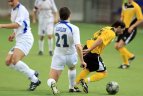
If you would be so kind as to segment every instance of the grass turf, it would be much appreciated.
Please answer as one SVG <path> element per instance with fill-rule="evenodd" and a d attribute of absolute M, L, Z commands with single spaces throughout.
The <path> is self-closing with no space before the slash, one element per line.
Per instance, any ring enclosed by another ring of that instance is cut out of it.
<path fill-rule="evenodd" d="M 136 58 L 132 63 L 130 68 L 126 70 L 122 70 L 117 68 L 122 62 L 119 54 L 114 48 L 114 41 L 106 48 L 105 49 L 102 55 L 102 57 L 107 67 L 108 73 L 108 77 L 100 81 L 88 84 L 89 86 L 89 93 L 87 94 L 83 93 L 68 93 L 68 82 L 67 67 L 66 67 L 61 76 L 58 82 L 58 88 L 61 92 L 61 96 L 111 96 L 109 95 L 108 95 L 105 89 L 106 84 L 110 81 L 114 81 L 118 82 L 120 87 L 119 92 L 116 96 L 142 96 L 143 94 L 142 88 L 143 84 L 142 82 L 143 80 L 143 75 L 142 77 L 143 69 L 143 63 L 142 65 L 143 57 L 143 52 L 141 51 L 143 48 L 142 44 L 143 38 L 143 32 L 140 31 L 143 29 L 139 29 L 136 38 L 127 46 L 129 50 L 131 50 L 136 56 Z M 24 62 L 26 63 L 32 68 L 40 72 L 40 78 L 42 82 L 42 83 L 34 92 L 30 92 L 26 91 L 29 85 L 29 80 L 24 75 L 5 66 L 5 58 L 9 50 L 14 44 L 14 42 L 11 43 L 7 41 L 8 36 L 12 31 L 8 29 L 0 29 L 0 96 L 52 96 L 52 93 L 50 88 L 48 88 L 47 83 L 48 73 L 50 68 L 51 58 L 48 54 L 48 48 L 47 39 L 45 42 L 45 52 L 43 56 L 38 56 L 38 41 L 37 28 L 37 24 L 32 24 L 32 30 L 35 40 L 32 50 L 26 58 L 24 58 Z M 105 25 L 95 24 L 75 23 L 80 28 L 81 34 L 81 41 L 84 46 L 86 40 L 90 38 L 91 38 L 93 33 L 104 26 Z M 79 62 L 76 67 L 77 67 L 77 73 L 79 73 L 81 69 L 79 67 Z M 9 21 L 1 21 L 1 23 L 6 23 Z"/>

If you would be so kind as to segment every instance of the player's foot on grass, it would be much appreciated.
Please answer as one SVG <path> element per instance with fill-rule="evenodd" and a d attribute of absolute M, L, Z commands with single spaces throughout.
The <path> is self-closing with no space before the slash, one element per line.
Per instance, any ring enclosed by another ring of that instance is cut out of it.
<path fill-rule="evenodd" d="M 71 93 L 74 92 L 81 92 L 79 88 L 75 86 L 73 89 L 69 89 L 69 93 L 70 91 Z"/>
<path fill-rule="evenodd" d="M 82 87 L 84 92 L 87 93 L 88 93 L 88 87 L 85 81 L 83 80 L 85 79 L 81 79 L 80 82 L 80 83 Z"/>
<path fill-rule="evenodd" d="M 128 64 L 123 64 L 118 67 L 118 68 L 122 69 L 126 69 L 130 67 L 130 65 Z"/>
<path fill-rule="evenodd" d="M 51 88 L 54 95 L 59 95 L 59 92 L 57 88 L 56 83 L 53 83 L 52 81 Z"/>
<path fill-rule="evenodd" d="M 129 63 L 130 64 L 135 58 L 135 56 L 132 57 L 128 59 Z"/>
<path fill-rule="evenodd" d="M 40 51 L 39 50 L 38 55 L 43 55 L 43 53 L 44 52 Z"/>
<path fill-rule="evenodd" d="M 28 90 L 30 91 L 34 91 L 37 87 L 38 86 L 42 83 L 41 82 L 39 79 L 36 83 L 33 82 L 32 81 Z"/>

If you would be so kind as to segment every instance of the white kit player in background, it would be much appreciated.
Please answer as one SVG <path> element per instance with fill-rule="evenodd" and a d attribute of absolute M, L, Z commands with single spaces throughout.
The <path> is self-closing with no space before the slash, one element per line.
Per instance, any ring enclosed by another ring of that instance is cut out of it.
<path fill-rule="evenodd" d="M 78 27 L 74 25 L 69 22 L 70 18 L 70 14 L 71 14 L 70 10 L 66 7 L 61 7 L 59 11 L 60 19 L 61 21 L 57 24 L 56 24 L 54 29 L 54 33 L 56 40 L 56 46 L 54 52 L 54 54 L 52 58 L 51 69 L 49 73 L 49 79 L 47 81 L 48 86 L 51 88 L 52 88 L 53 94 L 58 94 L 59 92 L 56 86 L 56 82 L 57 82 L 61 74 L 62 70 L 64 70 L 64 66 L 66 65 L 68 66 L 68 70 L 69 86 L 69 92 L 80 92 L 80 91 L 77 86 L 75 89 L 74 85 L 74 81 L 76 77 L 76 71 L 75 66 L 77 63 L 78 58 L 77 57 L 77 53 L 78 53 L 81 65 L 85 67 L 83 68 L 86 68 L 86 64 L 83 59 L 82 47 L 80 43 L 80 36 L 79 29 Z"/>
<path fill-rule="evenodd" d="M 29 78 L 31 82 L 29 87 L 29 91 L 33 91 L 35 90 L 37 86 L 39 86 L 41 82 L 40 81 L 38 78 L 38 73 L 34 70 L 30 68 L 29 67 L 27 64 L 22 61 L 22 60 L 29 52 L 32 47 L 34 40 L 33 36 L 31 32 L 29 16 L 29 14 L 27 10 L 19 1 L 20 0 L 8 0 L 8 4 L 10 5 L 12 9 L 11 10 L 11 19 L 12 23 L 8 24 L 0 24 L 0 28 L 14 29 L 12 34 L 10 35 L 8 39 L 9 41 L 13 41 L 15 37 L 16 41 L 16 43 L 12 49 L 9 52 L 6 58 L 6 65 L 7 65 L 12 68 L 18 71 L 23 73 Z"/>
<path fill-rule="evenodd" d="M 33 16 L 32 14 L 33 19 L 33 23 L 37 22 L 36 21 L 36 14 L 38 18 L 38 27 L 39 43 L 39 53 L 37 54 L 42 55 L 43 55 L 44 49 L 44 38 L 46 34 L 48 36 L 48 40 L 49 54 L 51 56 L 53 55 L 52 50 L 53 52 L 53 33 L 54 23 L 57 23 L 58 21 L 58 15 L 57 8 L 55 4 L 54 0 L 36 0 L 35 3 L 33 11 Z"/>

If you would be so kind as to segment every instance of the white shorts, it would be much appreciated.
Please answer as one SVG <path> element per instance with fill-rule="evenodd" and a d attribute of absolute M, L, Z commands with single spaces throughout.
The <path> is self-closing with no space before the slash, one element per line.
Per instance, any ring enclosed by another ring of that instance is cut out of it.
<path fill-rule="evenodd" d="M 25 55 L 25 56 L 28 55 L 29 52 L 33 45 L 34 39 L 32 38 L 30 39 L 20 40 L 16 42 L 16 45 L 12 48 L 10 49 L 9 54 L 13 54 L 14 48 L 17 48 L 21 50 Z"/>
<path fill-rule="evenodd" d="M 57 70 L 64 70 L 64 66 L 67 65 L 69 69 L 70 68 L 73 67 L 77 64 L 78 58 L 77 59 L 77 54 L 74 54 L 70 55 L 61 55 L 63 56 L 59 55 L 53 55 L 52 59 L 51 68 Z"/>
<path fill-rule="evenodd" d="M 53 34 L 54 24 L 53 22 L 45 22 L 49 20 L 45 19 L 41 19 L 43 20 L 39 20 L 38 31 L 38 35 L 43 36 L 48 35 L 52 35 Z"/>

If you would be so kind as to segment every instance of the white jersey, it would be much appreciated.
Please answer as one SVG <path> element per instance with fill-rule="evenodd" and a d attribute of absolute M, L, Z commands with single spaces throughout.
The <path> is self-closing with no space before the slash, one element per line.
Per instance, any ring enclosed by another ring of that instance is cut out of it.
<path fill-rule="evenodd" d="M 21 40 L 25 38 L 33 39 L 33 37 L 31 31 L 30 25 L 29 14 L 27 10 L 23 5 L 19 3 L 16 7 L 11 10 L 11 19 L 12 23 L 17 23 L 21 26 L 16 29 L 14 29 L 14 31 L 16 35 L 15 38 L 16 36 L 16 41 Z"/>
<path fill-rule="evenodd" d="M 76 52 L 75 44 L 76 46 L 76 44 L 80 44 L 80 37 L 79 28 L 76 26 L 66 21 L 60 21 L 59 23 L 55 25 L 54 32 L 55 37 L 56 41 L 56 48 L 55 46 L 54 54 L 59 55 L 69 55 L 77 53 Z"/>
<path fill-rule="evenodd" d="M 35 3 L 34 7 L 35 5 L 35 7 L 38 11 L 38 18 L 40 19 L 44 18 L 48 18 L 50 21 L 49 22 L 53 20 L 54 20 L 54 16 L 53 13 L 56 12 L 57 12 L 57 8 L 55 4 L 54 0 L 36 0 Z"/>
<path fill-rule="evenodd" d="M 29 52 L 32 47 L 34 40 L 33 36 L 31 32 L 30 23 L 29 14 L 27 10 L 23 5 L 19 3 L 16 7 L 11 10 L 11 19 L 12 23 L 18 23 L 20 26 L 18 28 L 14 29 L 15 35 L 16 33 L 15 39 L 16 37 L 16 43 L 14 47 L 14 48 L 18 48 L 19 49 L 26 55 L 28 55 Z M 13 50 L 9 50 L 11 51 L 8 53 L 13 54 Z"/>

